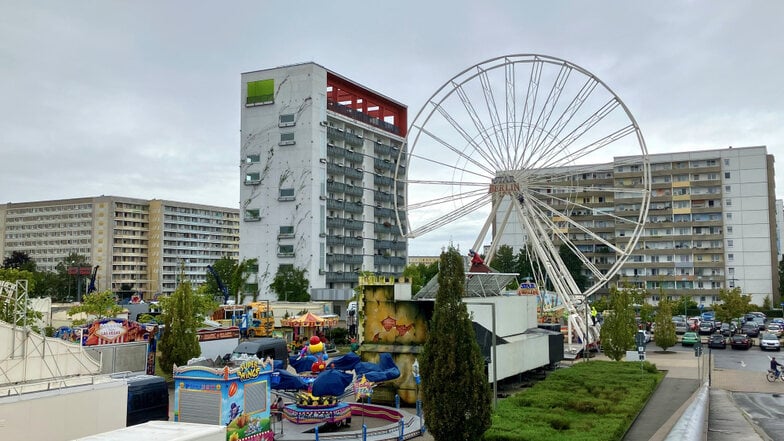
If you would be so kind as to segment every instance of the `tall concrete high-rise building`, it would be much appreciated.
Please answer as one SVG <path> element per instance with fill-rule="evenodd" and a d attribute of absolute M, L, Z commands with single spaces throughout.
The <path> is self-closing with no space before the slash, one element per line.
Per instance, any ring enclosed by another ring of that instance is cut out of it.
<path fill-rule="evenodd" d="M 258 289 L 264 297 L 275 298 L 269 287 L 280 267 L 290 266 L 306 270 L 313 300 L 346 300 L 351 297 L 360 271 L 371 271 L 379 275 L 400 275 L 406 263 L 407 241 L 400 235 L 394 202 L 396 197 L 402 203 L 405 193 L 404 185 L 395 186 L 394 175 L 401 151 L 405 151 L 407 106 L 314 63 L 305 63 L 241 74 L 241 78 L 240 225 L 242 259 L 258 258 Z"/>
<path fill-rule="evenodd" d="M 96 287 L 99 291 L 110 290 L 117 292 L 125 285 L 149 300 L 157 294 L 169 294 L 175 290 L 180 272 L 196 285 L 206 281 L 207 266 L 224 257 L 237 259 L 239 254 L 239 210 L 190 203 L 159 200 L 148 200 L 111 196 L 0 204 L 0 256 L 7 257 L 15 251 L 26 252 L 35 262 L 40 271 L 54 271 L 58 264 L 73 265 L 66 259 L 73 254 L 84 256 L 88 265 L 97 266 Z M 75 275 L 72 298 L 76 298 L 78 292 L 85 292 L 88 277 Z"/>
<path fill-rule="evenodd" d="M 650 155 L 651 199 L 644 230 L 632 254 L 617 274 L 617 279 L 649 291 L 655 303 L 662 292 L 669 297 L 690 296 L 697 304 L 708 305 L 718 301 L 720 289 L 739 287 L 752 297 L 752 302 L 761 306 L 766 296 L 776 305 L 780 303 L 777 269 L 779 254 L 777 240 L 780 212 L 775 197 L 774 159 L 763 146 Z M 636 219 L 641 209 L 639 192 L 622 192 L 623 187 L 633 187 L 641 181 L 644 172 L 641 161 L 636 165 L 631 157 L 616 157 L 613 162 L 594 165 L 588 173 L 584 168 L 573 174 L 559 170 L 557 179 L 568 179 L 584 191 L 557 197 L 547 201 L 555 207 L 560 207 L 558 197 L 577 201 L 582 207 L 571 212 L 571 219 L 601 238 L 615 244 L 627 243 L 631 230 L 620 218 Z M 571 224 L 566 232 L 571 242 L 603 273 L 615 263 L 615 256 L 608 247 Z M 517 219 L 511 219 L 499 242 L 518 249 L 527 241 Z M 589 189 L 598 186 L 621 189 L 611 197 L 604 191 L 601 197 Z"/>

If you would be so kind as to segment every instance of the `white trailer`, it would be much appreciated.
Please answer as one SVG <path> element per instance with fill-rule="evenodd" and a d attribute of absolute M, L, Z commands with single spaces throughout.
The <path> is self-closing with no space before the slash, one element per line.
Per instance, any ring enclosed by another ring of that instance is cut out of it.
<path fill-rule="evenodd" d="M 226 426 L 164 421 L 150 421 L 145 423 L 77 439 L 84 441 L 179 441 L 226 441 Z"/>

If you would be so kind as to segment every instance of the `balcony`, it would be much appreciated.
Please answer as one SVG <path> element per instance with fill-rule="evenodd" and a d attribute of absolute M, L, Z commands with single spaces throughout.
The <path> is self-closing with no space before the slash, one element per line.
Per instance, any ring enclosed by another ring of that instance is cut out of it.
<path fill-rule="evenodd" d="M 346 150 L 340 147 L 338 147 L 332 144 L 328 144 L 327 147 L 327 153 L 329 157 L 340 158 L 344 158 L 346 153 Z"/>
<path fill-rule="evenodd" d="M 394 184 L 394 179 L 389 177 L 374 175 L 374 184 L 376 185 L 392 187 Z"/>
<path fill-rule="evenodd" d="M 327 264 L 343 263 L 351 265 L 361 265 L 363 262 L 363 256 L 354 254 L 327 254 Z"/>
<path fill-rule="evenodd" d="M 333 272 L 326 272 L 326 283 L 354 283 L 358 282 L 358 274 L 354 272 L 346 272 L 337 271 Z"/>
<path fill-rule="evenodd" d="M 343 105 L 331 100 L 327 100 L 327 109 L 354 119 L 371 125 L 396 135 L 400 135 L 400 129 L 396 126 L 380 119 L 376 118 L 355 110 L 350 107 Z"/>
<path fill-rule="evenodd" d="M 363 172 L 361 168 L 353 168 L 345 167 L 343 171 L 346 177 L 355 179 L 360 180 L 363 178 Z"/>
<path fill-rule="evenodd" d="M 391 233 L 398 232 L 398 227 L 394 226 L 387 222 L 383 223 L 375 223 L 374 226 L 374 232 L 379 233 Z"/>
<path fill-rule="evenodd" d="M 385 170 L 392 171 L 395 169 L 395 165 L 392 161 L 388 160 L 383 160 L 378 158 L 374 158 L 374 168 L 375 168 L 379 170 Z"/>
<path fill-rule="evenodd" d="M 327 166 L 327 170 L 328 174 L 341 175 L 342 175 L 346 172 L 344 172 L 345 168 L 342 164 L 328 163 Z"/>
<path fill-rule="evenodd" d="M 393 201 L 393 197 L 391 193 L 381 191 L 378 191 L 374 192 L 374 202 L 391 202 Z"/>

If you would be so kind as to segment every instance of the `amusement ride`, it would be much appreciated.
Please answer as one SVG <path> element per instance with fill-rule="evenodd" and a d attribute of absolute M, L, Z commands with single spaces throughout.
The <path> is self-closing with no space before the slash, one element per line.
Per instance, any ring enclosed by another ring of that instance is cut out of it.
<path fill-rule="evenodd" d="M 471 250 L 479 250 L 491 228 L 493 232 L 489 247 L 484 248 L 484 261 L 489 263 L 502 244 L 525 244 L 538 287 L 551 286 L 560 301 L 555 308 L 565 308 L 570 339 L 573 331 L 582 343 L 598 341 L 598 327 L 587 327 L 588 297 L 607 284 L 631 255 L 643 231 L 651 195 L 651 177 L 648 154 L 641 131 L 628 108 L 608 86 L 589 71 L 573 63 L 549 56 L 526 54 L 497 57 L 469 67 L 445 82 L 426 102 L 409 127 L 407 148 L 399 153 L 395 173 L 395 186 L 406 185 L 406 201 L 395 201 L 401 233 L 411 239 L 448 226 L 451 231 L 480 231 Z M 588 286 L 580 290 L 558 252 L 563 244 L 580 260 L 587 272 Z M 612 202 L 622 199 L 634 205 L 633 215 L 614 211 Z M 609 268 L 598 268 L 594 257 L 597 250 L 606 254 Z M 617 179 L 620 170 L 635 172 L 633 179 Z M 604 232 L 593 223 L 595 215 L 605 219 Z"/>

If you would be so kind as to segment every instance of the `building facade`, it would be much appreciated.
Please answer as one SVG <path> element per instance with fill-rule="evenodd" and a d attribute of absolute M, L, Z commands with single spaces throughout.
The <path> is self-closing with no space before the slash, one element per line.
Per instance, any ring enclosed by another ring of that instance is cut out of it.
<path fill-rule="evenodd" d="M 778 230 L 773 157 L 764 146 L 649 155 L 652 193 L 644 231 L 630 257 L 619 271 L 616 279 L 647 290 L 655 304 L 662 293 L 670 297 L 689 296 L 697 303 L 706 306 L 718 301 L 720 289 L 739 287 L 752 297 L 752 303 L 761 305 L 767 296 L 775 306 L 780 303 L 777 270 L 779 255 L 777 243 Z M 622 188 L 640 185 L 644 172 L 641 161 L 636 165 L 627 157 L 618 157 L 611 163 L 597 164 L 589 174 L 584 171 L 568 178 L 586 190 L 567 196 L 585 206 L 571 213 L 572 219 L 595 234 L 612 243 L 621 244 L 629 240 L 630 231 L 617 218 L 636 219 L 641 212 L 639 193 L 618 191 L 610 198 L 607 192 L 592 194 L 590 187 Z M 615 263 L 615 256 L 606 245 L 599 244 L 589 235 L 571 225 L 568 229 L 569 240 L 600 270 L 605 271 Z M 519 248 L 526 240 L 517 219 L 511 219 L 499 243 Z"/>
<path fill-rule="evenodd" d="M 85 256 L 90 266 L 98 266 L 96 277 L 96 288 L 100 291 L 108 290 L 119 291 L 123 285 L 129 285 L 146 299 L 151 299 L 158 293 L 168 294 L 174 291 L 181 271 L 192 283 L 199 284 L 206 280 L 207 266 L 224 257 L 237 259 L 239 255 L 239 211 L 235 209 L 161 200 L 147 200 L 110 196 L 0 204 L 0 255 L 8 256 L 15 251 L 26 252 L 35 262 L 40 271 L 54 271 L 58 264 L 71 265 L 66 259 L 71 253 Z M 78 291 L 85 292 L 87 277 L 83 277 Z"/>
<path fill-rule="evenodd" d="M 263 296 L 274 298 L 268 287 L 280 267 L 290 266 L 305 270 L 315 300 L 344 300 L 351 297 L 361 271 L 371 271 L 379 275 L 401 275 L 406 262 L 407 242 L 400 236 L 394 198 L 402 203 L 406 187 L 395 184 L 394 176 L 397 162 L 404 156 L 407 110 L 406 106 L 313 63 L 307 63 L 245 73 L 241 77 L 241 101 L 240 196 L 241 259 L 257 258 L 259 262 L 258 285 Z"/>

